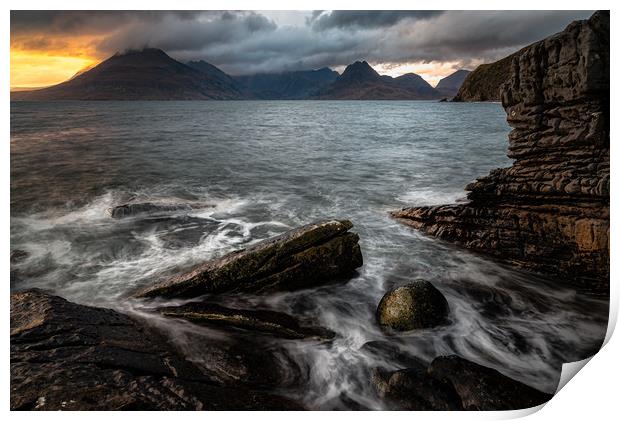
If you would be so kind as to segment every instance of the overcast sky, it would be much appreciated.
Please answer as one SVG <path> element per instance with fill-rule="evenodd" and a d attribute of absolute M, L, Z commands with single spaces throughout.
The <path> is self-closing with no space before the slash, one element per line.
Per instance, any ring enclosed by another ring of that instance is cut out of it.
<path fill-rule="evenodd" d="M 88 60 L 102 60 L 118 51 L 157 46 L 178 60 L 203 59 L 234 75 L 264 72 L 330 67 L 340 70 L 348 64 L 357 60 L 367 60 L 381 73 L 395 75 L 415 71 L 434 84 L 439 78 L 459 68 L 472 68 L 481 63 L 499 59 L 530 43 L 562 30 L 571 20 L 588 18 L 592 11 L 320 11 L 164 12 L 127 11 L 123 12 L 62 12 L 12 11 L 11 19 L 12 79 L 13 68 L 29 59 L 34 67 L 35 55 L 56 58 L 66 66 Z"/>

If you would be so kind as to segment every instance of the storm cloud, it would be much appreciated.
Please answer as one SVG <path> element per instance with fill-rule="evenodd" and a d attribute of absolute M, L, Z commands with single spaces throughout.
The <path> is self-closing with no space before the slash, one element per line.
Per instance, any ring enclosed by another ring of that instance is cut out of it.
<path fill-rule="evenodd" d="M 294 23 L 272 17 L 269 12 L 224 11 L 12 11 L 11 16 L 11 48 L 45 48 L 45 44 L 62 45 L 64 37 L 93 36 L 90 47 L 102 59 L 117 52 L 132 48 L 158 47 L 180 60 L 204 59 L 232 74 L 244 74 L 325 67 L 339 68 L 359 59 L 390 65 L 415 62 L 452 62 L 457 67 L 471 67 L 476 64 L 496 60 L 530 43 L 562 30 L 571 20 L 588 18 L 592 12 L 586 11 L 339 11 L 291 12 L 303 15 L 304 19 L 296 19 Z"/>

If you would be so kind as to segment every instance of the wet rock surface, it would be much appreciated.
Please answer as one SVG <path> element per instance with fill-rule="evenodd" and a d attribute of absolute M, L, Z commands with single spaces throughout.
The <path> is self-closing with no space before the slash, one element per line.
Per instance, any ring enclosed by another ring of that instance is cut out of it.
<path fill-rule="evenodd" d="M 213 205 L 203 204 L 165 204 L 159 203 L 144 202 L 142 203 L 132 203 L 116 206 L 108 209 L 107 212 L 112 218 L 117 219 L 139 216 L 158 215 L 176 212 L 189 212 L 193 210 L 214 207 Z"/>
<path fill-rule="evenodd" d="M 453 355 L 444 357 L 438 357 L 431 363 L 428 369 L 428 374 L 453 388 L 460 398 L 463 409 L 470 410 L 506 410 L 527 408 L 539 405 L 551 399 L 552 395 L 541 392 L 531 387 L 510 378 L 491 368 L 480 365 L 457 356 Z"/>
<path fill-rule="evenodd" d="M 495 170 L 467 186 L 469 204 L 415 207 L 393 212 L 393 216 L 421 231 L 532 270 L 559 275 L 562 279 L 594 291 L 607 291 L 609 284 L 609 195 L 610 187 L 609 164 L 609 12 L 596 12 L 589 20 L 573 22 L 562 32 L 527 47 L 512 56 L 509 76 L 501 91 L 501 97 L 512 131 L 509 136 L 508 156 L 516 161 L 511 167 Z"/>
<path fill-rule="evenodd" d="M 237 385 L 231 386 L 213 381 L 201 368 L 188 361 L 157 331 L 141 321 L 112 310 L 78 305 L 39 290 L 29 290 L 11 294 L 11 409 L 68 410 L 138 410 L 301 409 L 299 405 L 285 398 Z"/>
<path fill-rule="evenodd" d="M 389 361 L 400 366 L 410 368 L 417 368 L 418 370 L 422 370 L 427 366 L 422 360 L 411 354 L 402 350 L 399 346 L 391 341 L 377 341 L 366 342 L 360 349 L 360 351 L 373 356 L 379 357 L 384 360 Z"/>
<path fill-rule="evenodd" d="M 389 373 L 377 369 L 373 374 L 373 380 L 377 393 L 384 401 L 388 409 L 395 410 L 423 411 L 428 410 L 461 410 L 460 398 L 452 387 L 441 382 L 430 375 L 426 371 L 417 369 L 404 369 Z"/>
<path fill-rule="evenodd" d="M 238 291 L 261 293 L 266 291 L 291 290 L 311 287 L 352 276 L 356 268 L 362 266 L 362 256 L 358 241 L 358 235 L 347 231 L 354 225 L 349 221 L 329 220 L 303 226 L 271 239 L 266 240 L 248 248 L 236 251 L 201 265 L 187 273 L 161 282 L 137 292 L 134 296 L 139 298 L 158 297 L 188 297 L 211 293 Z"/>
<path fill-rule="evenodd" d="M 425 370 L 418 367 L 388 372 L 377 368 L 372 375 L 372 382 L 378 395 L 383 399 L 388 409 L 399 410 L 509 410 L 522 409 L 540 405 L 551 399 L 552 395 L 546 394 L 505 376 L 496 370 L 472 362 L 455 355 L 436 357 Z"/>
<path fill-rule="evenodd" d="M 381 327 L 401 331 L 430 328 L 446 323 L 449 312 L 449 308 L 446 298 L 430 282 L 423 280 L 417 280 L 406 285 L 394 289 L 385 294 L 378 305 L 376 316 Z"/>
<path fill-rule="evenodd" d="M 335 333 L 328 329 L 316 326 L 302 326 L 298 320 L 291 316 L 284 313 L 267 310 L 257 310 L 235 309 L 209 303 L 192 303 L 181 306 L 157 309 L 164 316 L 184 319 L 193 323 L 226 328 L 234 328 L 263 333 L 287 339 L 310 339 L 322 341 L 334 339 Z"/>

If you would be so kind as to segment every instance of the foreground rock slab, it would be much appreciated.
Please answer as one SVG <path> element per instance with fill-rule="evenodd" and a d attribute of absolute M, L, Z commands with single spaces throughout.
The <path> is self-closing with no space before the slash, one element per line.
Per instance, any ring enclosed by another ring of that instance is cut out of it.
<path fill-rule="evenodd" d="M 610 265 L 609 242 L 610 145 L 609 126 L 610 75 L 609 11 L 594 13 L 589 20 L 573 22 L 562 32 L 524 48 L 511 57 L 510 72 L 502 89 L 502 102 L 507 114 L 507 121 L 514 128 L 509 136 L 508 156 L 516 161 L 511 167 L 495 170 L 466 187 L 470 202 L 466 204 L 408 208 L 393 212 L 393 216 L 419 230 L 526 268 L 557 275 L 584 288 L 597 291 L 608 291 Z"/>
<path fill-rule="evenodd" d="M 339 279 L 350 277 L 363 262 L 357 234 L 348 232 L 353 226 L 350 221 L 329 220 L 300 227 L 274 238 L 263 241 L 246 249 L 239 250 L 203 264 L 184 274 L 161 282 L 137 292 L 134 296 L 138 298 L 161 297 L 189 297 L 212 293 L 238 291 L 261 292 L 279 290 L 291 290 L 312 287 Z"/>
<path fill-rule="evenodd" d="M 480 365 L 455 355 L 436 357 L 425 370 L 418 367 L 388 372 L 378 369 L 373 372 L 372 379 L 376 392 L 384 401 L 387 409 L 398 410 L 512 410 L 530 408 L 547 402 L 552 396 L 510 378 L 491 368 Z"/>
<path fill-rule="evenodd" d="M 109 309 L 81 306 L 36 289 L 11 294 L 11 379 L 10 406 L 12 410 L 200 410 L 301 409 L 298 405 L 288 399 L 243 387 L 233 387 L 215 383 L 203 374 L 200 368 L 184 359 L 159 333 L 139 321 Z"/>
<path fill-rule="evenodd" d="M 230 327 L 269 334 L 275 336 L 288 339 L 311 339 L 323 341 L 334 339 L 335 333 L 329 329 L 313 326 L 301 326 L 297 319 L 284 313 L 266 310 L 245 310 L 229 308 L 214 304 L 204 303 L 191 303 L 181 306 L 160 308 L 159 312 L 164 316 L 184 319 L 199 324 L 226 327 Z"/>

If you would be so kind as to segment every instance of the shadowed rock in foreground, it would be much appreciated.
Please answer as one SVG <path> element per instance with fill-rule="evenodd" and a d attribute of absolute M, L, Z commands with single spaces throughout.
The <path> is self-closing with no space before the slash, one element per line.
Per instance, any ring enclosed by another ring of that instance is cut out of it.
<path fill-rule="evenodd" d="M 333 339 L 335 333 L 325 328 L 313 326 L 301 326 L 295 318 L 283 313 L 266 310 L 253 310 L 233 309 L 214 304 L 202 303 L 191 303 L 176 307 L 166 307 L 157 310 L 164 316 L 184 319 L 197 324 L 236 328 L 246 330 L 264 333 L 288 339 L 312 339 L 325 341 Z"/>
<path fill-rule="evenodd" d="M 508 156 L 516 160 L 511 167 L 495 170 L 468 186 L 470 204 L 416 207 L 393 212 L 393 216 L 422 231 L 533 270 L 555 274 L 591 290 L 606 291 L 609 285 L 609 192 L 610 187 L 609 164 L 609 12 L 597 12 L 589 20 L 573 22 L 562 32 L 523 49 L 512 57 L 509 79 L 502 89 L 502 102 L 513 130 L 509 136 Z"/>
<path fill-rule="evenodd" d="M 78 305 L 36 289 L 11 294 L 11 379 L 10 406 L 12 410 L 36 409 L 41 410 L 263 410 L 301 409 L 299 405 L 285 398 L 241 387 L 223 385 L 212 381 L 195 365 L 184 359 L 160 334 L 141 322 L 112 310 Z"/>
<path fill-rule="evenodd" d="M 416 368 L 399 370 L 391 373 L 375 370 L 373 382 L 379 396 L 384 399 L 389 409 L 404 410 L 511 410 L 530 408 L 544 403 L 551 399 L 552 395 L 541 392 L 531 387 L 505 376 L 496 370 L 480 365 L 457 356 L 453 355 L 438 357 L 425 369 Z"/>
<path fill-rule="evenodd" d="M 358 241 L 358 235 L 347 231 L 354 225 L 349 221 L 330 220 L 307 225 L 290 231 L 274 238 L 263 241 L 246 249 L 239 250 L 203 264 L 188 273 L 161 282 L 140 291 L 134 295 L 139 298 L 156 297 L 181 297 L 198 296 L 203 294 L 236 291 L 261 292 L 279 290 L 291 290 L 312 287 L 338 279 L 349 277 L 362 265 L 362 256 Z"/>

